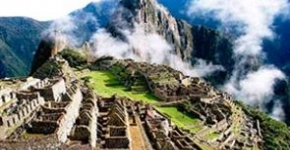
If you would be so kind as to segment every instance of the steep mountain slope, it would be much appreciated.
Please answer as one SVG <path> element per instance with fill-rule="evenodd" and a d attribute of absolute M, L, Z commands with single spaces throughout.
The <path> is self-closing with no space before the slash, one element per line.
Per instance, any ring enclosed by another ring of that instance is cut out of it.
<path fill-rule="evenodd" d="M 222 82 L 231 71 L 233 66 L 232 53 L 232 45 L 230 39 L 218 32 L 214 30 L 199 26 L 193 26 L 182 20 L 175 19 L 164 7 L 160 5 L 154 0 L 123 0 L 118 3 L 118 7 L 115 1 L 106 1 L 106 3 L 98 4 L 91 3 L 86 7 L 71 14 L 72 22 L 78 27 L 72 31 L 81 46 L 83 42 L 88 41 L 90 36 L 92 36 L 99 27 L 106 26 L 107 30 L 114 36 L 124 40 L 125 42 L 127 40 L 124 34 L 123 30 L 135 30 L 135 23 L 144 26 L 145 34 L 156 33 L 163 37 L 173 48 L 176 55 L 186 61 L 194 65 L 198 59 L 203 59 L 212 63 L 224 66 L 223 77 L 219 72 L 218 76 Z M 116 8 L 111 11 L 106 13 L 102 13 L 104 9 L 108 8 Z M 82 19 L 80 18 L 87 18 L 88 19 Z"/>
<path fill-rule="evenodd" d="M 74 29 L 71 29 L 68 34 L 71 34 L 75 39 L 76 37 L 77 41 L 76 46 L 80 46 L 85 42 L 89 41 L 91 37 L 100 27 L 104 27 L 108 22 L 111 16 L 118 4 L 118 1 L 114 0 L 107 0 L 100 2 L 90 3 L 85 7 L 81 9 L 75 11 L 69 14 Z"/>
<path fill-rule="evenodd" d="M 120 2 L 122 6 L 131 11 L 133 15 L 131 19 L 127 20 L 128 23 L 136 21 L 140 23 L 146 24 L 148 31 L 155 31 L 166 38 L 166 40 L 175 47 L 175 53 L 181 58 L 194 64 L 195 60 L 194 58 L 201 58 L 214 63 L 223 65 L 228 71 L 232 69 L 231 49 L 231 45 L 229 40 L 219 33 L 213 30 L 196 26 L 192 26 L 184 21 L 173 18 L 163 7 L 157 6 L 156 1 L 124 1 L 126 0 Z M 40 37 L 41 32 L 47 28 L 51 22 L 38 22 L 34 20 L 26 18 L 1 18 L 0 29 L 1 40 L 19 57 L 18 59 L 22 60 L 24 65 L 29 68 L 31 65 L 32 59 L 40 41 L 41 35 Z M 88 5 L 83 9 L 78 10 L 70 14 L 72 21 L 75 26 L 75 29 L 71 31 L 73 36 L 77 38 L 78 45 L 82 45 L 83 42 L 88 41 L 95 31 L 100 27 L 106 26 L 118 2 L 113 0 L 109 0 L 102 3 L 92 3 Z M 20 71 L 13 73 L 4 73 L 2 77 L 6 76 L 25 75 L 29 72 L 29 69 L 23 69 L 16 66 L 13 68 Z M 113 29 L 115 24 L 112 20 L 108 25 L 111 32 L 115 32 Z M 8 69 L 12 67 L 9 66 L 4 66 Z M 230 59 L 223 59 L 225 57 Z M 7 64 L 7 62 L 1 64 Z"/>
<path fill-rule="evenodd" d="M 29 70 L 28 66 L 24 65 L 24 63 L 13 51 L 7 44 L 0 40 L 0 50 L 1 48 L 0 56 L 0 78 L 9 76 L 18 75 L 24 75 L 27 70 Z"/>
<path fill-rule="evenodd" d="M 272 28 L 275 34 L 275 38 L 273 39 L 264 39 L 263 50 L 267 55 L 267 62 L 274 64 L 284 71 L 289 77 L 290 75 L 290 63 L 288 58 L 290 54 L 290 42 L 289 44 L 288 40 L 290 37 L 290 32 L 288 29 L 290 25 L 290 22 L 288 18 L 284 16 L 281 16 L 277 19 L 276 19 Z M 217 29 L 221 27 L 221 23 L 219 21 L 207 16 L 189 16 L 186 12 L 191 1 L 192 0 L 174 0 L 170 1 L 166 0 L 158 0 L 158 2 L 165 6 L 170 12 L 174 16 L 178 18 L 181 18 L 192 24 L 199 24 Z"/>
<path fill-rule="evenodd" d="M 231 40 L 217 31 L 204 27 L 191 25 L 185 21 L 174 18 L 164 7 L 160 5 L 154 0 L 120 0 L 121 8 L 113 15 L 109 24 L 108 29 L 114 36 L 124 37 L 120 31 L 130 28 L 129 29 L 133 30 L 135 23 L 139 24 L 145 28 L 144 30 L 148 33 L 157 33 L 166 39 L 166 41 L 174 47 L 174 50 L 177 55 L 184 60 L 189 62 L 194 65 L 197 59 L 199 58 L 215 64 L 221 65 L 225 67 L 226 73 L 230 73 L 233 67 L 234 62 L 232 58 L 232 47 Z M 122 23 L 119 21 L 122 20 Z"/>
<path fill-rule="evenodd" d="M 0 60 L 3 65 L 1 69 L 5 68 L 3 71 L 2 69 L 0 77 L 13 76 L 19 75 L 17 76 L 25 75 L 28 73 L 33 56 L 34 52 L 37 47 L 38 43 L 40 42 L 41 32 L 46 28 L 47 24 L 46 22 L 39 22 L 35 20 L 27 18 L 15 17 L 10 18 L 0 18 L 0 41 L 1 45 L 0 46 L 1 54 L 3 59 Z"/>
<path fill-rule="evenodd" d="M 267 56 L 267 60 L 268 62 L 273 64 L 281 69 L 287 76 L 288 80 L 280 83 L 276 85 L 276 93 L 280 93 L 279 94 L 275 94 L 281 96 L 277 98 L 280 98 L 285 103 L 284 110 L 286 112 L 287 116 L 287 120 L 286 120 L 289 125 L 290 121 L 290 109 L 289 111 L 290 103 L 290 85 L 289 81 L 290 77 L 290 62 L 289 58 L 290 54 L 290 42 L 289 44 L 290 33 L 289 29 L 288 29 L 290 25 L 290 21 L 289 20 L 285 20 L 280 18 L 276 20 L 275 25 L 275 31 L 276 35 L 275 39 L 271 40 L 265 40 L 264 42 L 263 49 L 265 52 Z"/>
<path fill-rule="evenodd" d="M 1 57 L 6 59 L 0 59 L 1 69 L 0 78 L 11 76 L 23 76 L 28 74 L 30 70 L 32 59 L 35 53 L 39 46 L 42 36 L 43 31 L 49 28 L 53 21 L 44 22 L 40 22 L 29 18 L 17 17 L 0 17 L 0 43 Z M 85 8 L 75 11 L 70 14 L 76 30 L 72 31 L 73 36 L 80 39 L 80 44 L 85 41 L 88 41 L 92 34 L 96 31 L 98 27 L 103 26 L 107 23 L 109 17 L 112 12 L 114 7 L 117 5 L 117 1 L 113 0 L 109 0 L 102 3 L 92 3 L 88 4 Z"/>

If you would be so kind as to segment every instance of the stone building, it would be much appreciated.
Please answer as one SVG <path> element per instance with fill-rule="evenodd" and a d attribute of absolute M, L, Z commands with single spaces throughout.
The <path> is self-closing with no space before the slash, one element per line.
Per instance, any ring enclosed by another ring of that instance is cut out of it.
<path fill-rule="evenodd" d="M 44 81 L 38 83 L 36 86 L 32 87 L 34 91 L 38 91 L 42 97 L 45 97 L 45 100 L 48 101 L 53 101 L 57 102 L 61 100 L 62 96 L 66 93 L 66 87 L 65 82 L 63 78 L 59 78 L 59 79 L 44 80 Z"/>
<path fill-rule="evenodd" d="M 82 100 L 82 95 L 80 89 L 74 85 L 70 88 L 71 93 L 66 93 L 66 95 L 68 95 L 73 98 L 69 101 L 59 102 L 49 101 L 44 104 L 41 108 L 37 116 L 31 123 L 32 126 L 30 130 L 32 133 L 51 134 L 55 134 L 60 141 L 65 142 L 67 139 L 75 122 L 77 117 L 78 117 L 79 113 L 80 104 Z"/>
<path fill-rule="evenodd" d="M 74 140 L 78 140 L 89 143 L 92 148 L 96 147 L 97 137 L 97 120 L 98 110 L 97 103 L 97 99 L 93 91 L 89 89 L 88 93 L 86 93 L 83 101 L 82 102 L 80 110 L 79 115 L 73 128 L 71 132 L 71 139 Z"/>
<path fill-rule="evenodd" d="M 44 104 L 44 99 L 38 95 L 38 97 L 36 97 L 29 99 L 20 99 L 17 101 L 16 101 L 3 110 L 0 118 L 0 131 L 1 129 L 0 135 L 0 139 L 4 139 L 6 138 L 13 133 L 15 128 L 19 127 L 34 111 L 37 108 L 41 105 Z"/>
<path fill-rule="evenodd" d="M 110 106 L 110 110 L 105 108 L 109 105 L 105 105 L 106 101 L 99 102 L 100 114 L 99 118 L 100 122 L 100 126 L 102 130 L 100 137 L 103 149 L 120 149 L 124 150 L 126 149 L 130 150 L 131 148 L 131 142 L 129 128 L 129 120 L 127 110 L 124 101 L 112 98 L 110 102 L 109 100 Z"/>
<path fill-rule="evenodd" d="M 148 135 L 150 139 L 154 144 L 154 147 L 158 150 L 201 150 L 201 149 L 198 145 L 193 142 L 191 138 L 178 128 L 171 125 L 170 124 L 168 119 L 156 111 L 151 109 L 147 109 L 146 112 L 145 125 L 147 132 Z"/>

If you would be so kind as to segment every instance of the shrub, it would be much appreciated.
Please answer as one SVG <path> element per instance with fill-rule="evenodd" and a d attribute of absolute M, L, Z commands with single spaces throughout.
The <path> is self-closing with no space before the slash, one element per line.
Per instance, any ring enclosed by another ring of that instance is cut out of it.
<path fill-rule="evenodd" d="M 60 52 L 60 56 L 68 61 L 68 62 L 70 66 L 75 68 L 79 66 L 82 66 L 87 64 L 87 60 L 86 57 L 79 52 L 75 50 L 69 49 L 64 49 L 64 50 Z"/>

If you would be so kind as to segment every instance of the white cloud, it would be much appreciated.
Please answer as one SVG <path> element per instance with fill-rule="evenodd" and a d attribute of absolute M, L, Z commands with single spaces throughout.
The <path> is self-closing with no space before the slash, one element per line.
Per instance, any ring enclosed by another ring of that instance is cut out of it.
<path fill-rule="evenodd" d="M 129 46 L 126 42 L 125 44 L 124 42 L 112 37 L 110 33 L 106 32 L 106 30 L 104 29 L 99 29 L 92 38 L 91 40 L 93 44 L 93 48 L 96 56 L 98 57 L 105 56 L 111 56 L 121 59 L 119 58 L 124 58 L 129 48 Z M 133 57 L 131 56 L 127 57 L 129 58 Z"/>
<path fill-rule="evenodd" d="M 249 55 L 259 55 L 262 49 L 261 45 L 263 38 L 273 38 L 274 34 L 271 29 L 273 22 L 276 16 L 284 12 L 288 7 L 287 0 L 193 0 L 187 12 L 192 16 L 199 15 L 203 15 L 207 17 L 212 17 L 221 21 L 224 26 L 225 24 L 228 28 L 235 27 L 239 28 L 232 28 L 232 29 L 240 31 L 241 35 L 236 41 L 235 49 L 236 53 L 244 54 Z"/>
<path fill-rule="evenodd" d="M 0 16 L 24 16 L 33 18 L 39 20 L 44 21 L 51 20 L 63 17 L 67 15 L 71 12 L 77 9 L 79 9 L 91 2 L 97 2 L 101 0 L 70 0 L 72 1 L 64 0 L 1 0 L 0 11 Z"/>
<path fill-rule="evenodd" d="M 184 62 L 181 58 L 174 54 L 172 46 L 161 36 L 156 33 L 147 33 L 142 25 L 135 23 L 134 25 L 134 29 L 130 30 L 123 30 L 122 33 L 126 38 L 125 42 L 111 36 L 111 34 L 107 32 L 103 29 L 99 29 L 97 33 L 93 37 L 91 40 L 93 43 L 93 47 L 96 57 L 107 56 L 113 56 L 120 59 L 129 58 L 133 59 L 137 61 L 142 61 L 152 63 L 161 64 L 165 64 L 170 66 L 182 72 L 187 75 L 196 76 L 200 76 L 200 77 L 208 75 L 218 70 L 224 70 L 221 66 L 214 65 L 211 63 L 207 63 L 201 59 L 197 61 L 196 66 L 192 67 L 190 63 Z"/>
<path fill-rule="evenodd" d="M 220 21 L 222 28 L 238 36 L 234 42 L 234 51 L 235 67 L 232 75 L 229 81 L 225 84 L 224 89 L 246 103 L 251 105 L 258 106 L 264 110 L 266 104 L 273 98 L 273 87 L 277 79 L 283 79 L 285 78 L 283 73 L 275 67 L 266 65 L 258 61 L 263 59 L 265 55 L 262 50 L 263 40 L 275 38 L 275 34 L 272 29 L 273 24 L 276 17 L 281 15 L 285 15 L 285 12 L 288 12 L 289 5 L 287 0 L 192 0 L 187 12 L 190 16 L 203 17 L 214 19 Z M 281 105 L 275 104 L 272 114 L 276 117 L 283 117 L 281 116 L 275 115 L 282 110 Z M 254 72 L 253 67 L 258 70 Z"/>
<path fill-rule="evenodd" d="M 282 121 L 285 119 L 285 112 L 284 112 L 282 103 L 279 101 L 275 101 L 273 109 L 271 114 L 270 115 L 271 117 L 277 120 Z"/>
<path fill-rule="evenodd" d="M 279 79 L 284 79 L 285 77 L 283 73 L 279 70 L 272 66 L 268 66 L 266 67 L 262 67 L 258 70 L 254 72 L 250 72 L 245 78 L 239 81 L 239 83 L 231 83 L 235 81 L 236 80 L 233 80 L 227 84 L 225 86 L 225 90 L 226 90 L 235 95 L 236 95 L 239 100 L 243 101 L 247 104 L 255 106 L 260 106 L 258 107 L 263 108 L 271 99 L 274 93 L 273 88 L 276 80 Z"/>
<path fill-rule="evenodd" d="M 146 33 L 141 25 L 135 23 L 133 31 L 123 30 L 122 33 L 126 38 L 126 42 L 113 37 L 103 29 L 100 29 L 94 36 L 92 40 L 94 42 L 94 46 L 95 52 L 97 56 L 102 56 L 107 55 L 114 56 L 118 58 L 130 58 L 134 59 L 138 61 L 143 61 L 160 64 L 166 62 L 168 58 L 171 54 L 173 49 L 162 37 L 157 34 L 153 33 Z"/>

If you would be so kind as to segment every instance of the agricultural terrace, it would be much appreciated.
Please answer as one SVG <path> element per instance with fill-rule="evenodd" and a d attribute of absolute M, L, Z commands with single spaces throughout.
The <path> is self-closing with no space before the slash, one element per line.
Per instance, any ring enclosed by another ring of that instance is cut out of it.
<path fill-rule="evenodd" d="M 158 98 L 157 98 L 149 92 L 147 91 L 136 91 L 130 90 L 130 91 L 123 86 L 113 74 L 108 71 L 93 71 L 85 75 L 85 79 L 87 77 L 91 78 L 90 79 L 88 84 L 92 87 L 93 87 L 96 92 L 100 95 L 105 97 L 109 97 L 115 94 L 122 97 L 127 97 L 133 100 L 137 100 L 142 101 L 146 103 L 156 103 L 158 102 Z"/>
<path fill-rule="evenodd" d="M 109 97 L 115 94 L 119 95 L 117 96 L 122 96 L 127 97 L 133 100 L 143 101 L 143 102 L 147 103 L 154 104 L 158 103 L 158 99 L 154 95 L 147 91 L 139 91 L 129 90 L 119 82 L 119 81 L 111 72 L 107 71 L 92 71 L 88 73 L 82 78 L 86 78 L 89 79 L 89 83 L 88 81 L 89 86 L 93 87 L 96 92 L 100 95 L 105 97 Z M 185 112 L 182 112 L 177 109 L 177 107 L 156 107 L 157 110 L 164 114 L 171 119 L 171 121 L 181 128 L 186 129 L 193 133 L 197 133 L 199 131 L 203 128 L 203 126 L 200 120 L 189 114 Z"/>

